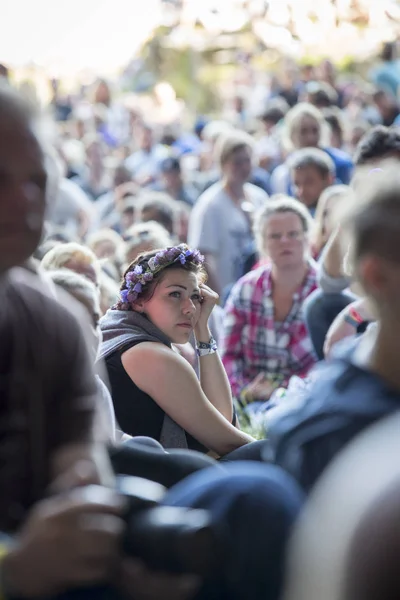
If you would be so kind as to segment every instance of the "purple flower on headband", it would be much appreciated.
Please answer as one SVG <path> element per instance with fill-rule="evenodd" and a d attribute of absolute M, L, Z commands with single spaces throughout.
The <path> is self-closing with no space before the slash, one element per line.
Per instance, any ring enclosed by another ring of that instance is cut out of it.
<path fill-rule="evenodd" d="M 134 268 L 133 273 L 136 275 L 141 275 L 143 272 L 143 267 L 140 265 L 138 265 Z"/>
<path fill-rule="evenodd" d="M 148 261 L 148 265 L 151 271 L 154 271 L 156 269 L 157 265 L 156 257 L 153 257 Z"/>
<path fill-rule="evenodd" d="M 171 249 L 169 249 L 166 253 L 166 257 L 168 261 L 174 260 L 176 254 L 176 250 L 173 248 Z"/>
<path fill-rule="evenodd" d="M 121 291 L 120 294 L 121 301 L 124 303 L 128 303 L 129 302 L 128 297 L 129 293 L 127 289 L 125 289 Z"/>
<path fill-rule="evenodd" d="M 186 262 L 186 258 L 185 254 L 181 253 L 178 257 L 178 259 L 183 266 Z"/>
<path fill-rule="evenodd" d="M 193 251 L 193 253 L 192 260 L 198 264 L 202 264 L 204 261 L 204 257 L 197 249 Z"/>
<path fill-rule="evenodd" d="M 153 275 L 150 271 L 149 273 L 145 273 L 142 278 L 145 283 L 147 283 L 153 280 Z"/>
<path fill-rule="evenodd" d="M 133 290 L 135 292 L 139 294 L 140 292 L 141 294 L 142 288 L 142 284 L 139 282 L 137 282 L 134 287 Z"/>
<path fill-rule="evenodd" d="M 125 280 L 127 284 L 132 283 L 136 278 L 136 276 L 134 272 L 132 271 L 126 274 Z"/>

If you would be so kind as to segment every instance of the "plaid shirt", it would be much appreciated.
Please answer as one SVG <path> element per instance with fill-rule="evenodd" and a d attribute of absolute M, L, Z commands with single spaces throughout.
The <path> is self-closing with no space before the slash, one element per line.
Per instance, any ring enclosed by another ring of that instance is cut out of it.
<path fill-rule="evenodd" d="M 221 355 L 231 386 L 233 395 L 238 398 L 240 393 L 260 372 L 264 372 L 275 382 L 285 386 L 292 375 L 305 376 L 316 361 L 311 341 L 307 332 L 302 313 L 303 301 L 317 288 L 315 263 L 311 260 L 306 276 L 301 286 L 293 296 L 293 306 L 283 322 L 278 323 L 274 322 L 274 306 L 272 292 L 271 265 L 264 266 L 247 274 L 236 283 L 226 304 L 225 311 Z"/>

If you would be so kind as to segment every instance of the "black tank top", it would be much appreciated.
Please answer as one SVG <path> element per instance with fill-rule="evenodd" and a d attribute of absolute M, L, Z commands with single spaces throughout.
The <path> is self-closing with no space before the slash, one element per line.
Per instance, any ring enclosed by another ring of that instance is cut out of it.
<path fill-rule="evenodd" d="M 122 354 L 132 347 L 142 342 L 131 342 L 105 358 L 111 390 L 116 419 L 123 432 L 133 436 L 148 436 L 160 442 L 161 434 L 165 413 L 155 401 L 135 384 L 126 372 L 121 361 Z M 207 454 L 209 450 L 185 431 L 188 448 Z"/>

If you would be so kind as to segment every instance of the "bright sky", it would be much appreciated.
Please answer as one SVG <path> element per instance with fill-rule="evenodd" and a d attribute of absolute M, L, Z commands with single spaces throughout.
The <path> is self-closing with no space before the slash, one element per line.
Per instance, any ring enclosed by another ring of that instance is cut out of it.
<path fill-rule="evenodd" d="M 0 61 L 12 66 L 20 66 L 30 61 L 50 67 L 56 76 L 58 71 L 73 73 L 77 69 L 98 69 L 105 72 L 126 63 L 157 24 L 159 12 L 159 0 L 0 0 L 1 18 L 0 53 Z"/>

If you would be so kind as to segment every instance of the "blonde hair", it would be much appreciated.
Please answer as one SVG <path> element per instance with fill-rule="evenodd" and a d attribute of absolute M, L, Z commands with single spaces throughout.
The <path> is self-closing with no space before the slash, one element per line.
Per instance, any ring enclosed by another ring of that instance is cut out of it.
<path fill-rule="evenodd" d="M 325 212 L 327 204 L 332 198 L 336 197 L 338 202 L 348 195 L 351 196 L 351 190 L 349 186 L 345 185 L 332 185 L 325 189 L 320 196 L 314 216 L 314 226 L 312 232 L 312 246 L 317 255 L 321 252 L 328 240 L 331 233 L 330 231 L 327 239 L 323 231 L 324 225 Z"/>
<path fill-rule="evenodd" d="M 315 119 L 319 126 L 320 130 L 320 145 L 329 146 L 329 126 L 324 118 L 323 113 L 317 108 L 311 104 L 306 102 L 303 102 L 296 105 L 288 111 L 284 119 L 282 134 L 282 143 L 286 150 L 290 152 L 296 149 L 293 143 L 293 131 L 299 124 L 302 118 L 306 116 Z"/>
<path fill-rule="evenodd" d="M 63 243 L 58 244 L 46 253 L 41 262 L 40 266 L 41 270 L 50 271 L 62 269 L 71 260 L 76 260 L 86 265 L 91 265 L 95 270 L 98 277 L 100 274 L 100 268 L 97 257 L 95 255 L 92 250 L 87 247 L 74 242 L 72 242 L 63 244 Z"/>
<path fill-rule="evenodd" d="M 87 240 L 87 245 L 95 254 L 96 250 L 96 246 L 104 242 L 109 242 L 113 243 L 116 249 L 116 256 L 122 251 L 124 245 L 124 241 L 122 237 L 115 231 L 109 228 L 103 228 L 90 235 Z"/>
<path fill-rule="evenodd" d="M 231 132 L 223 133 L 218 139 L 215 146 L 214 153 L 215 159 L 221 167 L 230 159 L 235 152 L 243 148 L 248 148 L 253 155 L 254 151 L 254 139 L 248 134 L 239 130 L 232 130 Z"/>
<path fill-rule="evenodd" d="M 274 215 L 280 213 L 292 213 L 299 217 L 304 231 L 307 235 L 311 230 L 313 221 L 306 207 L 300 202 L 290 197 L 280 194 L 273 197 L 271 197 L 267 203 L 263 206 L 255 216 L 254 227 L 254 233 L 258 250 L 261 255 L 265 254 L 264 245 L 264 234 L 265 226 L 269 218 Z"/>
<path fill-rule="evenodd" d="M 92 301 L 94 306 L 100 311 L 99 296 L 99 291 L 93 283 L 83 276 L 68 269 L 59 269 L 61 270 L 49 271 L 48 276 L 52 281 L 52 282 L 65 290 L 75 297 L 76 294 L 83 296 Z"/>
<path fill-rule="evenodd" d="M 148 244 L 150 250 L 154 250 L 160 248 L 168 247 L 172 245 L 172 240 L 167 230 L 159 223 L 155 221 L 147 221 L 149 222 L 134 224 L 128 229 L 124 235 L 126 247 L 125 255 L 133 251 L 136 247 L 140 247 L 144 243 Z"/>

